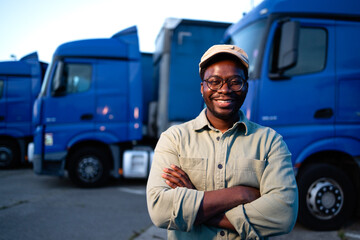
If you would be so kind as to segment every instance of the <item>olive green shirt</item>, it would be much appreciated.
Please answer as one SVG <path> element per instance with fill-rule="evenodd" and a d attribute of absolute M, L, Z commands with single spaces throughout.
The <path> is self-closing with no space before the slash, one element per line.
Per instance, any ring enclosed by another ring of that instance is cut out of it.
<path fill-rule="evenodd" d="M 240 119 L 233 127 L 224 133 L 214 128 L 207 119 L 205 108 L 197 118 L 183 124 L 171 127 L 161 135 L 155 150 L 153 161 L 147 185 L 147 203 L 150 216 L 154 224 L 159 227 L 168 229 L 168 239 L 265 239 L 269 236 L 287 233 L 291 231 L 296 221 L 298 206 L 298 193 L 291 161 L 291 155 L 285 143 L 280 135 L 270 128 L 261 126 L 248 120 L 241 111 L 239 111 Z M 261 197 L 251 203 L 240 205 L 227 211 L 226 216 L 238 232 L 202 225 L 194 226 L 194 222 L 205 191 L 209 191 L 232 187 L 237 185 L 251 186 L 259 189 Z M 177 165 L 187 173 L 196 190 L 179 187 L 173 189 L 169 187 L 161 176 L 165 167 L 169 168 L 171 164 Z"/>

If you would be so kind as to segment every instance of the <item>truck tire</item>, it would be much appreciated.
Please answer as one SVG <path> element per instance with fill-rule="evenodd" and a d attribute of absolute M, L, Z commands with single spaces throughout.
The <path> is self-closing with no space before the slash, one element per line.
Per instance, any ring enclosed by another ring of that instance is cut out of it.
<path fill-rule="evenodd" d="M 13 168 L 18 166 L 20 162 L 20 152 L 19 148 L 16 143 L 10 140 L 0 140 L 0 168 Z"/>
<path fill-rule="evenodd" d="M 308 165 L 298 176 L 299 198 L 299 214 L 298 219 L 301 224 L 309 229 L 321 231 L 334 230 L 339 229 L 351 216 L 354 211 L 356 199 L 356 196 L 353 184 L 345 173 L 340 169 L 328 164 L 321 164 Z"/>
<path fill-rule="evenodd" d="M 101 151 L 101 149 L 95 148 L 86 147 L 78 150 L 70 156 L 68 165 L 69 177 L 72 181 L 72 182 L 81 187 L 98 187 L 102 186 L 106 183 L 109 178 L 109 173 L 110 169 L 108 161 L 110 159 L 106 151 Z"/>

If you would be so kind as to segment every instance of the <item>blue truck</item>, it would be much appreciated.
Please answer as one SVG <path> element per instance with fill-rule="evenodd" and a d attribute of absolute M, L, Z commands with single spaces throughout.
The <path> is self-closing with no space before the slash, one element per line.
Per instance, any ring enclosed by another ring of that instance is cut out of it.
<path fill-rule="evenodd" d="M 142 139 L 142 114 L 143 108 L 141 58 L 136 27 L 132 27 L 122 31 L 107 39 L 92 39 L 75 41 L 60 45 L 56 50 L 46 73 L 40 94 L 34 103 L 33 122 L 36 127 L 34 135 L 34 149 L 33 166 L 35 173 L 60 176 L 64 176 L 66 168 L 71 180 L 82 186 L 99 186 L 106 182 L 111 174 L 117 178 L 120 174 L 120 157 L 124 150 L 129 148 L 130 142 Z"/>
<path fill-rule="evenodd" d="M 200 94 L 200 81 L 196 62 L 191 69 L 184 70 L 187 66 L 178 63 L 183 61 L 197 61 L 205 49 L 221 40 L 225 31 L 229 24 L 184 20 L 176 20 L 170 29 L 167 21 L 158 36 L 155 56 L 140 53 L 136 26 L 128 28 L 107 39 L 90 39 L 64 43 L 57 48 L 47 72 L 39 95 L 34 104 L 33 121 L 35 126 L 34 143 L 33 165 L 35 173 L 48 175 L 63 176 L 67 174 L 74 183 L 83 187 L 96 187 L 105 184 L 110 177 L 119 178 L 146 178 L 150 169 L 155 144 L 163 128 L 175 122 L 188 120 L 197 115 L 204 106 Z M 196 99 L 196 105 L 179 105 L 181 99 Z M 207 32 L 212 38 L 202 38 Z M 157 125 L 161 117 L 164 125 Z M 198 55 L 194 60 L 194 53 Z M 184 88 L 181 84 L 187 84 Z"/>
<path fill-rule="evenodd" d="M 32 141 L 33 137 L 32 112 L 35 99 L 40 91 L 42 81 L 47 65 L 46 63 L 39 61 L 37 53 L 35 52 L 25 56 L 18 61 L 8 61 L 0 62 L 0 168 L 4 168 L 15 167 L 22 163 L 26 163 L 27 149 L 28 143 Z"/>
<path fill-rule="evenodd" d="M 318 0 L 318 1 L 265 0 L 226 31 L 224 42 L 240 46 L 248 53 L 250 62 L 249 72 L 250 76 L 248 93 L 243 109 L 248 118 L 263 125 L 270 126 L 282 134 L 291 152 L 299 190 L 299 221 L 306 227 L 317 230 L 327 230 L 338 229 L 357 211 L 359 215 L 360 182 L 360 2 L 351 0 L 339 1 Z"/>
<path fill-rule="evenodd" d="M 200 93 L 200 80 L 198 72 L 198 66 L 199 60 L 205 51 L 211 46 L 221 41 L 225 31 L 230 25 L 230 23 L 171 18 L 166 19 L 163 27 L 159 33 L 156 40 L 156 46 L 154 54 L 154 73 L 155 77 L 159 82 L 159 94 L 157 107 L 151 109 L 157 109 L 156 122 L 151 125 L 156 126 L 155 131 L 158 138 L 162 132 L 172 125 L 187 121 L 197 117 L 199 113 L 204 107 L 204 103 Z"/>

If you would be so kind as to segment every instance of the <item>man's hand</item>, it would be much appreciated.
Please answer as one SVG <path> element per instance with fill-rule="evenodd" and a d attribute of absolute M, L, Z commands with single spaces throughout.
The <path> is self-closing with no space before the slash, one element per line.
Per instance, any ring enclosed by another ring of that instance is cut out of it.
<path fill-rule="evenodd" d="M 210 226 L 227 229 L 234 231 L 236 231 L 235 227 L 233 226 L 225 215 L 225 213 L 221 213 L 221 214 L 216 215 L 212 217 L 203 223 L 204 224 Z"/>
<path fill-rule="evenodd" d="M 217 227 L 226 228 L 230 230 L 235 230 L 234 226 L 230 222 L 225 215 L 224 212 L 241 204 L 245 204 L 253 201 L 260 197 L 260 193 L 258 189 L 246 186 L 233 186 L 235 187 L 221 189 L 212 191 L 204 191 L 204 197 L 198 212 L 194 223 L 195 225 L 204 224 Z M 186 173 L 180 168 L 172 164 L 170 168 L 164 168 L 162 176 L 164 178 L 167 185 L 174 189 L 177 187 L 185 187 L 191 189 L 196 189 Z"/>
<path fill-rule="evenodd" d="M 171 168 L 165 168 L 163 169 L 164 173 L 163 172 L 162 177 L 166 180 L 165 182 L 172 188 L 180 187 L 184 187 L 190 189 L 196 189 L 189 178 L 187 174 L 180 168 L 174 165 L 171 165 Z"/>
<path fill-rule="evenodd" d="M 203 200 L 199 209 L 195 222 L 196 225 L 204 223 L 213 217 L 218 215 L 222 213 L 235 207 L 239 205 L 248 203 L 253 201 L 260 197 L 260 193 L 258 189 L 251 187 L 238 185 L 233 187 L 215 190 L 213 191 L 205 191 L 204 194 Z M 207 223 L 210 225 L 216 223 L 212 220 Z M 219 218 L 227 221 L 227 219 L 222 219 L 221 217 Z"/>

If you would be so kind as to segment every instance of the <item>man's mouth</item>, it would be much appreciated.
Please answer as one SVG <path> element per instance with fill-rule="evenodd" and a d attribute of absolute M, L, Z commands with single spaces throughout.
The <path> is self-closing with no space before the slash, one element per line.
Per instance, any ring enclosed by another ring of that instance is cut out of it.
<path fill-rule="evenodd" d="M 224 100 L 218 99 L 216 99 L 214 100 L 220 103 L 229 103 L 233 101 L 230 99 Z"/>
<path fill-rule="evenodd" d="M 232 100 L 234 99 L 213 99 L 217 106 L 218 105 L 220 107 L 226 108 L 231 106 L 234 101 Z"/>

